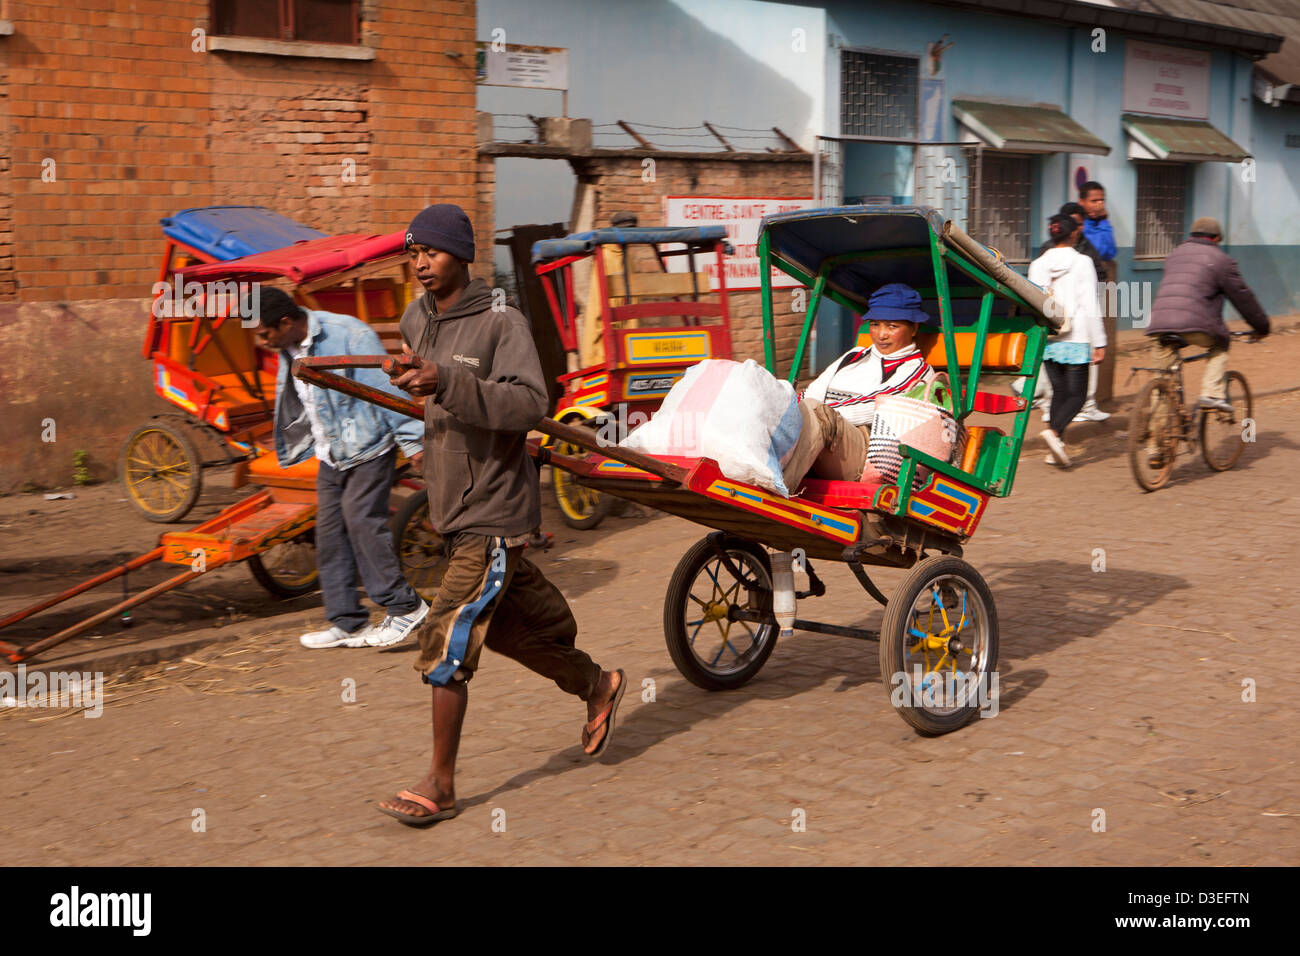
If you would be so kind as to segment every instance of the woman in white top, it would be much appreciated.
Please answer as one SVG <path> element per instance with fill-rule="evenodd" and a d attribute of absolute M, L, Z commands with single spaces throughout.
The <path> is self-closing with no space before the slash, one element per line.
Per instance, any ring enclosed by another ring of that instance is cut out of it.
<path fill-rule="evenodd" d="M 858 482 L 864 470 L 876 399 L 886 394 L 901 394 L 933 378 L 935 373 L 913 342 L 918 325 L 927 321 L 928 316 L 921 308 L 921 297 L 914 289 L 902 283 L 890 283 L 873 292 L 864 319 L 868 322 L 872 344 L 869 348 L 855 347 L 836 360 L 800 394 L 801 430 L 794 452 L 782 472 L 786 484 L 792 492 L 811 469 L 818 477 Z"/>
<path fill-rule="evenodd" d="M 1043 365 L 1053 389 L 1048 428 L 1042 434 L 1051 452 L 1047 461 L 1067 467 L 1071 464 L 1063 439 L 1065 430 L 1086 401 L 1090 364 L 1101 361 L 1107 341 L 1098 301 L 1096 272 L 1093 262 L 1074 248 L 1080 226 L 1071 216 L 1055 215 L 1049 220 L 1050 248 L 1030 264 L 1028 278 L 1051 293 L 1056 304 L 1070 319 L 1070 329 L 1066 334 L 1053 338 L 1046 347 Z"/>

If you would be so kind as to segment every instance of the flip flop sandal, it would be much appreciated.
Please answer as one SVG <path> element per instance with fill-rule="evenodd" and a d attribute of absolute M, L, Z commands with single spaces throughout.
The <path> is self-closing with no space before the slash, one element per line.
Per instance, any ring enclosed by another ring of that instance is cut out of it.
<path fill-rule="evenodd" d="M 378 811 L 395 818 L 405 824 L 415 827 L 427 826 L 437 822 L 453 818 L 459 814 L 459 808 L 454 806 L 448 809 L 439 808 L 435 802 L 427 797 L 409 790 L 403 790 L 396 795 L 398 799 L 418 804 L 428 810 L 430 814 L 420 815 L 410 814 L 377 805 Z"/>
<path fill-rule="evenodd" d="M 584 753 L 586 744 L 594 733 L 603 723 L 607 724 L 606 732 L 600 743 L 594 751 L 587 753 L 590 758 L 599 757 L 608 746 L 614 735 L 616 711 L 626 689 L 626 677 L 622 669 L 616 672 L 620 678 L 620 682 L 614 697 L 598 715 L 584 726 Z"/>

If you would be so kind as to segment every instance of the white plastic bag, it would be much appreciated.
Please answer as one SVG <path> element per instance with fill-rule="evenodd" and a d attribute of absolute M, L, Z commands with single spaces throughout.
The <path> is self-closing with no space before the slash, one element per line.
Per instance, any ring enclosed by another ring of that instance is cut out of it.
<path fill-rule="evenodd" d="M 789 493 L 782 476 L 782 466 L 789 460 L 799 436 L 801 421 L 794 389 L 788 382 L 780 381 L 750 359 L 743 363 L 714 359 L 692 366 L 670 391 L 658 412 L 620 443 L 622 447 L 652 455 L 706 457 L 715 460 L 724 475 L 788 497 Z"/>

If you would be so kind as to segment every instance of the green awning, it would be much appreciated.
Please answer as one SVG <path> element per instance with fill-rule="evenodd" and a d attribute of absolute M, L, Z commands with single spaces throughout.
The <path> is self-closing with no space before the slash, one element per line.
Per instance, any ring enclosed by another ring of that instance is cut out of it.
<path fill-rule="evenodd" d="M 1130 157 L 1185 162 L 1238 162 L 1248 157 L 1249 153 L 1207 122 L 1124 114 L 1121 118 L 1123 127 L 1134 143 L 1141 148 L 1137 156 L 1130 149 Z M 1140 155 L 1141 150 L 1151 155 Z"/>
<path fill-rule="evenodd" d="M 954 118 L 990 147 L 1006 151 L 1036 153 L 1066 152 L 1108 155 L 1110 147 L 1060 110 L 1049 106 L 1022 106 L 966 100 L 953 100 Z"/>

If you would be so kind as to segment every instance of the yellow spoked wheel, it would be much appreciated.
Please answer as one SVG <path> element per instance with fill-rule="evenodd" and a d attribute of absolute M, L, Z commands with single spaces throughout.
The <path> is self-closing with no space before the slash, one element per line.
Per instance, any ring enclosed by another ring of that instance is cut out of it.
<path fill-rule="evenodd" d="M 427 492 L 422 490 L 411 495 L 398 511 L 392 524 L 401 569 L 406 580 L 425 601 L 431 600 L 438 589 L 447 567 L 449 556 L 445 540 L 432 526 L 429 520 Z"/>
<path fill-rule="evenodd" d="M 136 429 L 127 439 L 120 458 L 119 471 L 130 501 L 147 519 L 158 522 L 173 522 L 179 520 L 193 507 L 201 492 L 201 459 L 185 428 L 162 419 L 158 419 Z"/>
<path fill-rule="evenodd" d="M 920 561 L 889 599 L 880 637 L 880 665 L 883 681 L 902 719 L 925 735 L 940 735 L 960 728 L 982 712 L 991 716 L 997 713 L 996 663 L 998 650 L 998 625 L 993 597 L 982 577 L 964 560 L 949 556 L 936 556 Z"/>
<path fill-rule="evenodd" d="M 570 527 L 581 530 L 595 528 L 608 513 L 608 498 L 599 492 L 578 484 L 571 474 L 554 466 L 551 471 L 554 495 L 563 520 Z M 565 442 L 557 442 L 553 447 L 556 452 L 564 455 L 579 456 L 586 454 L 586 450 Z"/>
<path fill-rule="evenodd" d="M 752 542 L 728 538 L 724 546 L 727 559 L 725 563 L 708 537 L 698 542 L 682 557 L 670 581 L 664 607 L 664 629 L 667 646 L 676 667 L 691 683 L 708 690 L 732 689 L 743 685 L 759 671 L 774 649 L 779 629 L 773 616 L 770 563 L 766 551 Z M 736 620 L 736 611 L 752 612 L 759 621 Z"/>
<path fill-rule="evenodd" d="M 287 599 L 304 595 L 316 589 L 318 578 L 317 559 L 313 532 L 310 531 L 290 540 L 276 545 L 263 552 L 248 559 L 249 568 L 255 579 L 274 596 Z"/>

